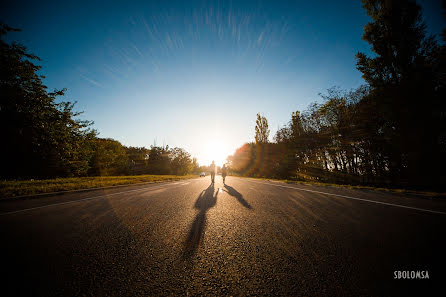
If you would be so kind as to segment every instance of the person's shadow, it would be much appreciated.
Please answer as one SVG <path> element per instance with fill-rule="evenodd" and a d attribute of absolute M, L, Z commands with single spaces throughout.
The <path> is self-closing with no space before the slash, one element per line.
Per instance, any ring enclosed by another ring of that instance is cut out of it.
<path fill-rule="evenodd" d="M 194 255 L 203 239 L 203 235 L 206 223 L 206 213 L 211 207 L 215 206 L 218 194 L 218 190 L 214 193 L 214 184 L 211 184 L 207 189 L 201 192 L 195 203 L 194 208 L 198 209 L 199 211 L 194 220 L 189 231 L 185 244 L 183 256 L 183 259 L 187 259 Z"/>
<path fill-rule="evenodd" d="M 240 204 L 249 209 L 252 209 L 251 205 L 244 199 L 242 194 L 232 187 L 226 184 L 224 186 L 225 189 L 223 190 L 225 191 L 230 195 L 236 198 Z"/>

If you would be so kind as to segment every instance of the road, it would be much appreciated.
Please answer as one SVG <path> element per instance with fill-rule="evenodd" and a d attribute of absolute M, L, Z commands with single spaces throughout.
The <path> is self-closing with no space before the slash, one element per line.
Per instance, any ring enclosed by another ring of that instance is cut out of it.
<path fill-rule="evenodd" d="M 446 202 L 362 190 L 287 184 L 278 182 L 229 177 L 225 186 L 218 175 L 215 185 L 211 186 L 209 177 L 170 183 L 141 185 L 72 193 L 34 199 L 0 202 L 2 295 L 63 296 L 120 296 L 199 295 L 266 296 L 270 295 L 291 296 L 379 296 L 438 295 L 446 280 L 446 272 L 442 266 L 446 259 L 445 247 Z M 429 279 L 394 279 L 396 271 L 428 271 Z"/>

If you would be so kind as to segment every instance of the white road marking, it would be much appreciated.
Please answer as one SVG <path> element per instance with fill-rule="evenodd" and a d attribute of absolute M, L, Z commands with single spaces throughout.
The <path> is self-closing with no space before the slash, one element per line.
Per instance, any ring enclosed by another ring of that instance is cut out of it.
<path fill-rule="evenodd" d="M 125 193 L 141 191 L 145 191 L 143 190 L 149 191 L 163 189 L 163 187 L 179 184 L 177 183 L 171 183 L 173 184 L 169 184 L 151 188 L 147 188 L 131 190 L 127 191 L 102 195 L 76 200 L 72 201 L 56 203 L 42 206 L 24 209 L 9 212 L 1 213 L 0 212 L 0 216 L 6 215 L 23 212 L 39 209 L 55 206 L 62 205 L 70 204 L 79 202 L 91 200 L 107 197 Z"/>
<path fill-rule="evenodd" d="M 290 186 L 275 184 L 266 183 L 249 180 L 251 182 L 267 185 L 279 187 L 288 188 L 300 191 L 304 191 L 334 196 L 340 197 L 348 199 L 362 201 L 372 203 L 385 205 L 397 207 L 402 208 L 411 209 L 426 212 L 438 214 L 446 215 L 446 212 L 444 212 L 432 210 L 420 208 L 408 206 L 396 204 L 372 200 L 349 196 L 337 194 L 318 191 L 306 189 L 298 188 Z"/>

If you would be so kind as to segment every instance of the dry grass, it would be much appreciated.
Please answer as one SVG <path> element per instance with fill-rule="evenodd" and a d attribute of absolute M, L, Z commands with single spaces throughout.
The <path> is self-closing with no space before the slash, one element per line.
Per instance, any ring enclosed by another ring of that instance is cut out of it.
<path fill-rule="evenodd" d="M 194 178 L 198 176 L 194 175 L 178 176 L 170 175 L 140 175 L 136 176 L 113 176 L 91 177 L 67 178 L 61 178 L 42 180 L 19 180 L 21 181 L 12 180 L 0 181 L 0 198 L 7 198 L 28 195 L 34 195 L 44 193 L 94 188 L 101 187 L 107 187 L 120 185 L 141 183 L 150 182 L 160 182 L 171 181 Z"/>

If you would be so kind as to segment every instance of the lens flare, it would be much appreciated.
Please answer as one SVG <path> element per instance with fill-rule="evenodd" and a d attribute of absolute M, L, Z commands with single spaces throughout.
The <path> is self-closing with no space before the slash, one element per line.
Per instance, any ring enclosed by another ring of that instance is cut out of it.
<path fill-rule="evenodd" d="M 207 164 L 203 164 L 205 165 L 209 165 L 213 160 L 217 166 L 222 166 L 225 162 L 226 164 L 226 159 L 231 153 L 229 149 L 227 148 L 227 144 L 223 141 L 219 139 L 211 139 L 213 140 L 209 140 L 206 144 L 206 155 L 204 159 Z"/>

